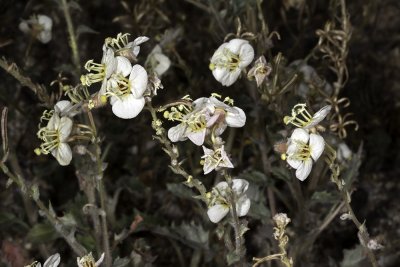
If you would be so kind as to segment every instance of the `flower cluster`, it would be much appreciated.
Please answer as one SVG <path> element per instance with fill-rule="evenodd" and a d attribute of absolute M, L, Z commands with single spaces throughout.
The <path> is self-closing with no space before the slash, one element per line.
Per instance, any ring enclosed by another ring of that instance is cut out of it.
<path fill-rule="evenodd" d="M 132 42 L 127 41 L 129 34 L 123 34 L 119 33 L 116 38 L 106 38 L 103 47 L 103 55 L 101 63 L 95 63 L 91 59 L 85 64 L 85 68 L 89 73 L 81 76 L 81 81 L 83 85 L 88 86 L 101 81 L 101 87 L 98 96 L 103 102 L 109 97 L 113 112 L 118 118 L 129 119 L 136 117 L 141 111 L 145 104 L 144 93 L 147 87 L 148 79 L 147 71 L 139 64 L 132 65 L 137 59 L 140 49 L 139 45 L 148 40 L 148 38 L 143 36 L 137 38 Z"/>
<path fill-rule="evenodd" d="M 211 134 L 212 138 L 215 138 L 221 135 L 225 130 L 227 126 L 232 127 L 243 127 L 246 121 L 246 116 L 242 109 L 232 106 L 232 100 L 229 98 L 225 98 L 224 102 L 218 100 L 215 95 L 208 98 L 204 97 L 198 99 L 192 102 L 189 98 L 185 98 L 186 102 L 183 102 L 178 105 L 171 108 L 171 111 L 164 111 L 164 117 L 172 121 L 178 121 L 181 123 L 176 126 L 169 129 L 168 134 L 169 139 L 173 142 L 182 141 L 189 139 L 195 144 L 199 146 L 203 145 L 206 136 Z M 225 103 L 226 102 L 230 103 L 229 105 Z"/>
<path fill-rule="evenodd" d="M 77 263 L 78 267 L 98 267 L 103 262 L 105 253 L 103 253 L 98 261 L 95 261 L 94 256 L 93 258 L 92 253 L 90 253 L 82 257 L 77 257 Z M 55 267 L 59 266 L 60 262 L 60 255 L 61 254 L 57 253 L 48 258 L 43 265 L 43 267 Z M 40 262 L 35 261 L 31 264 L 24 267 L 40 267 L 42 266 Z"/>
<path fill-rule="evenodd" d="M 228 213 L 231 208 L 231 198 L 233 197 L 236 203 L 235 207 L 236 211 L 238 217 L 246 216 L 250 208 L 251 203 L 245 192 L 247 191 L 249 184 L 246 180 L 242 179 L 232 179 L 232 188 L 230 188 L 227 182 L 221 182 L 216 185 L 212 190 L 210 194 L 209 208 L 208 209 L 207 214 L 211 222 L 216 223 L 220 222 Z"/>
<path fill-rule="evenodd" d="M 228 42 L 224 43 L 216 50 L 211 59 L 209 67 L 215 79 L 219 82 L 224 86 L 230 86 L 237 80 L 241 73 L 243 69 L 247 67 L 252 61 L 254 57 L 254 50 L 247 40 L 239 39 L 233 39 Z"/>
<path fill-rule="evenodd" d="M 331 109 L 331 106 L 326 106 L 324 107 L 312 116 L 307 110 L 305 104 L 296 104 L 292 110 L 291 116 L 286 116 L 284 119 L 285 124 L 291 123 L 297 127 L 293 132 L 287 143 L 287 152 L 282 156 L 292 168 L 296 169 L 296 177 L 303 182 L 309 175 L 311 171 L 313 163 L 317 161 L 324 151 L 325 146 L 325 142 L 322 136 L 318 134 L 317 129 L 320 128 L 318 124 L 327 116 Z"/>
<path fill-rule="evenodd" d="M 51 33 L 53 23 L 51 18 L 45 15 L 40 14 L 36 16 L 32 16 L 29 20 L 24 20 L 19 24 L 19 28 L 23 33 L 28 34 L 35 38 L 39 41 L 44 44 L 48 43 L 51 40 L 52 36 L 52 31 Z"/>

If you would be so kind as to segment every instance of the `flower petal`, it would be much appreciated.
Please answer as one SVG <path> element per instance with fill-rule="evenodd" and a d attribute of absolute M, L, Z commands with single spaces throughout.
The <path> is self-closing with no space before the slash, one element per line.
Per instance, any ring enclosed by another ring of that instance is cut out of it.
<path fill-rule="evenodd" d="M 143 97 L 139 98 L 135 98 L 134 96 L 130 94 L 131 95 L 124 96 L 120 98 L 112 97 L 111 101 L 112 105 L 112 110 L 115 115 L 120 118 L 125 119 L 130 119 L 136 117 L 142 110 L 145 104 L 145 101 Z"/>
<path fill-rule="evenodd" d="M 37 16 L 38 18 L 38 22 L 46 31 L 51 30 L 52 26 L 52 19 L 49 17 L 45 15 L 39 15 Z"/>
<path fill-rule="evenodd" d="M 243 39 L 239 39 L 238 38 L 230 40 L 226 46 L 227 49 L 234 54 L 239 55 L 239 53 L 243 45 L 248 44 L 248 41 Z"/>
<path fill-rule="evenodd" d="M 236 68 L 235 70 L 228 72 L 228 75 L 224 77 L 220 81 L 223 86 L 231 86 L 239 77 L 241 73 L 241 69 L 240 68 Z"/>
<path fill-rule="evenodd" d="M 299 168 L 302 163 L 302 161 L 298 160 L 292 159 L 289 157 L 288 156 L 287 162 L 292 168 L 297 169 Z"/>
<path fill-rule="evenodd" d="M 70 146 L 66 143 L 60 143 L 57 149 L 52 150 L 52 154 L 57 160 L 61 166 L 65 166 L 69 165 L 72 159 L 72 152 Z"/>
<path fill-rule="evenodd" d="M 190 132 L 187 133 L 187 137 L 195 144 L 198 146 L 199 146 L 203 145 L 205 138 L 206 134 L 206 130 L 205 128 L 200 131 Z"/>
<path fill-rule="evenodd" d="M 148 80 L 148 76 L 146 70 L 141 66 L 137 64 L 132 67 L 131 73 L 129 77 L 129 81 L 132 95 L 136 98 L 138 98 L 142 97 L 147 87 Z"/>
<path fill-rule="evenodd" d="M 44 267 L 57 267 L 60 263 L 60 254 L 58 253 L 55 254 L 50 256 L 45 262 L 43 266 Z"/>
<path fill-rule="evenodd" d="M 70 101 L 66 100 L 61 100 L 63 101 L 58 101 L 54 107 L 55 111 L 55 112 L 60 113 L 67 111 L 68 109 L 72 107 L 72 105 Z"/>
<path fill-rule="evenodd" d="M 178 124 L 178 125 L 173 127 L 168 130 L 168 138 L 173 142 L 183 141 L 187 139 L 186 134 L 186 128 L 185 124 Z"/>
<path fill-rule="evenodd" d="M 237 107 L 233 107 L 229 109 L 226 115 L 225 119 L 228 126 L 237 128 L 242 127 L 245 125 L 246 121 L 246 116 L 243 110 Z"/>
<path fill-rule="evenodd" d="M 214 187 L 215 190 L 219 192 L 222 196 L 225 196 L 225 193 L 228 187 L 228 186 L 227 182 L 223 181 L 221 182 L 220 182 L 216 185 Z"/>
<path fill-rule="evenodd" d="M 59 128 L 60 140 L 61 142 L 65 142 L 65 141 L 69 136 L 71 132 L 73 124 L 73 122 L 70 118 L 66 117 L 62 117 L 60 120 Z"/>
<path fill-rule="evenodd" d="M 251 204 L 251 203 L 250 199 L 245 195 L 243 195 L 237 200 L 236 207 L 236 211 L 238 216 L 241 217 L 247 215 L 247 214 L 250 208 Z"/>
<path fill-rule="evenodd" d="M 323 137 L 317 134 L 310 134 L 310 149 L 311 155 L 315 162 L 316 161 L 317 161 L 319 157 L 320 157 L 324 150 L 325 144 Z"/>
<path fill-rule="evenodd" d="M 216 67 L 212 72 L 212 73 L 214 77 L 217 81 L 222 83 L 222 81 L 226 80 L 228 75 L 229 75 L 229 71 L 228 70 L 224 68 Z"/>
<path fill-rule="evenodd" d="M 312 159 L 310 158 L 303 162 L 302 163 L 296 171 L 296 176 L 299 180 L 304 181 L 309 175 L 311 171 L 312 167 Z"/>
<path fill-rule="evenodd" d="M 103 262 L 105 255 L 104 251 L 97 262 L 96 260 L 95 267 L 101 266 L 99 265 Z"/>
<path fill-rule="evenodd" d="M 226 205 L 220 204 L 216 204 L 218 205 L 213 206 L 208 209 L 207 214 L 211 222 L 216 223 L 220 222 L 228 213 L 229 211 L 229 207 Z"/>
<path fill-rule="evenodd" d="M 291 136 L 291 140 L 293 143 L 300 142 L 306 144 L 307 144 L 309 139 L 309 135 L 307 131 L 301 128 L 298 128 L 294 130 Z"/>
<path fill-rule="evenodd" d="M 254 50 L 252 46 L 248 43 L 242 45 L 239 52 L 239 56 L 240 60 L 239 67 L 243 69 L 244 68 L 246 67 L 253 61 L 254 57 Z"/>
<path fill-rule="evenodd" d="M 243 179 L 233 179 L 232 182 L 232 189 L 237 195 L 241 195 L 242 194 L 246 191 L 247 191 L 249 184 L 249 182 Z"/>
<path fill-rule="evenodd" d="M 311 128 L 317 125 L 328 115 L 331 110 L 331 106 L 329 105 L 322 107 L 318 112 L 317 111 L 314 115 L 310 124 L 306 125 L 304 128 L 306 129 Z"/>
<path fill-rule="evenodd" d="M 158 76 L 160 76 L 166 72 L 169 68 L 171 64 L 171 62 L 169 58 L 165 55 L 160 53 L 157 53 L 153 55 L 154 59 L 158 62 L 157 63 L 154 69 L 154 70 Z"/>
<path fill-rule="evenodd" d="M 117 73 L 122 75 L 125 77 L 126 77 L 131 73 L 132 67 L 132 66 L 129 60 L 126 58 L 122 56 L 118 56 L 114 59 L 116 59 L 116 68 L 115 73 Z"/>

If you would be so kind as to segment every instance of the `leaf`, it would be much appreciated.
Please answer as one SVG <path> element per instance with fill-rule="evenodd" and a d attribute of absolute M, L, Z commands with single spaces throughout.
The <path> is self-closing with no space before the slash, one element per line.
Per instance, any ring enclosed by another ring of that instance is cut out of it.
<path fill-rule="evenodd" d="M 240 256 L 235 253 L 235 251 L 233 251 L 229 252 L 226 256 L 226 258 L 228 266 L 229 266 L 239 261 L 240 260 Z"/>
<path fill-rule="evenodd" d="M 126 258 L 121 258 L 117 257 L 114 261 L 112 267 L 122 267 L 126 266 L 130 263 L 130 259 Z"/>
<path fill-rule="evenodd" d="M 341 263 L 340 262 L 340 267 L 357 267 L 361 266 L 360 264 L 363 260 L 365 258 L 365 254 L 361 245 L 357 245 L 355 248 L 347 250 L 345 248 L 344 253 L 344 257 Z"/>
<path fill-rule="evenodd" d="M 320 191 L 314 192 L 311 198 L 311 199 L 320 203 L 322 203 L 327 204 L 336 202 L 338 200 L 338 196 L 337 195 L 330 192 L 323 190 L 325 191 Z"/>
<path fill-rule="evenodd" d="M 78 26 L 76 32 L 76 36 L 78 39 L 80 35 L 85 34 L 99 34 L 99 32 L 85 25 L 82 24 Z"/>
<path fill-rule="evenodd" d="M 57 232 L 55 230 L 51 225 L 47 224 L 37 224 L 33 226 L 33 227 L 28 233 L 27 237 L 31 242 L 36 243 L 44 243 L 55 240 L 58 236 Z"/>
<path fill-rule="evenodd" d="M 182 198 L 193 200 L 194 192 L 191 190 L 186 186 L 182 184 L 172 183 L 168 183 L 167 186 L 168 191 L 169 191 L 176 196 Z"/>

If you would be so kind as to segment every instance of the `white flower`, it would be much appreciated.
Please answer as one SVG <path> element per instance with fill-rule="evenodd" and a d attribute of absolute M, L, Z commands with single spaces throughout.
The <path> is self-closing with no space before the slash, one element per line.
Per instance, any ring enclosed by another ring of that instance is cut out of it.
<path fill-rule="evenodd" d="M 307 178 L 310 173 L 312 168 L 313 160 L 316 162 L 323 152 L 325 145 L 324 139 L 320 135 L 312 133 L 310 134 L 305 130 L 300 128 L 296 128 L 293 132 L 288 142 L 287 156 L 287 160 L 288 164 L 296 170 L 296 176 L 299 180 L 303 181 Z"/>
<path fill-rule="evenodd" d="M 227 168 L 234 168 L 234 167 L 229 158 L 225 150 L 223 144 L 221 147 L 215 150 L 209 149 L 204 146 L 203 145 L 204 156 L 202 156 L 202 159 L 204 159 L 203 168 L 204 174 L 209 174 L 212 170 L 216 169 L 217 170 L 224 167 Z"/>
<path fill-rule="evenodd" d="M 227 182 L 220 182 L 213 188 L 212 193 L 212 198 L 208 209 L 207 214 L 211 222 L 217 223 L 223 219 L 228 213 L 230 209 L 230 204 L 228 190 L 229 186 L 228 186 Z M 246 180 L 242 179 L 232 179 L 232 193 L 235 194 L 236 202 L 236 207 L 237 216 L 240 217 L 247 215 L 250 208 L 251 202 L 245 193 L 247 191 L 249 184 Z"/>
<path fill-rule="evenodd" d="M 99 260 L 95 262 L 94 257 L 93 259 L 92 253 L 89 253 L 89 254 L 82 257 L 83 258 L 77 257 L 77 261 L 78 267 L 98 267 L 103 262 L 104 258 L 104 254 L 103 252 Z"/>
<path fill-rule="evenodd" d="M 297 127 L 305 129 L 310 129 L 318 125 L 329 113 L 331 109 L 330 105 L 325 106 L 322 108 L 312 116 L 311 115 L 307 110 L 306 108 L 306 104 L 296 104 L 292 110 L 292 112 L 291 116 L 285 116 L 284 119 L 284 123 L 287 124 L 291 123 Z"/>
<path fill-rule="evenodd" d="M 49 17 L 45 15 L 38 15 L 35 17 L 34 15 L 31 19 L 22 21 L 19 25 L 19 28 L 22 32 L 31 34 L 39 41 L 44 44 L 48 43 L 51 40 L 52 36 L 51 29 L 52 31 L 52 19 Z"/>
<path fill-rule="evenodd" d="M 169 129 L 168 134 L 169 139 L 173 142 L 182 141 L 186 140 L 188 138 L 195 144 L 199 146 L 203 144 L 207 133 L 208 133 L 212 130 L 214 135 L 218 136 L 223 133 L 227 126 L 236 128 L 244 126 L 246 120 L 246 116 L 242 109 L 230 106 L 218 100 L 214 97 L 208 98 L 204 97 L 196 100 L 192 103 L 192 107 L 191 111 L 187 108 L 183 109 L 187 114 L 181 113 L 183 112 L 176 108 L 170 113 L 166 113 L 168 120 L 180 121 L 180 124 Z"/>
<path fill-rule="evenodd" d="M 152 70 L 160 77 L 168 70 L 171 64 L 170 60 L 166 55 L 162 53 L 161 47 L 158 45 L 156 45 L 149 55 L 147 61 L 147 62 Z"/>
<path fill-rule="evenodd" d="M 211 59 L 210 68 L 212 72 L 215 79 L 225 86 L 229 86 L 233 84 L 238 78 L 242 70 L 250 64 L 254 57 L 254 50 L 247 40 L 240 39 L 233 39 L 228 42 L 221 45 L 215 52 Z"/>
<path fill-rule="evenodd" d="M 343 142 L 339 144 L 337 150 L 337 158 L 339 162 L 343 162 L 347 160 L 351 159 L 352 155 L 352 151 L 350 149 L 346 144 L 346 143 Z"/>
<path fill-rule="evenodd" d="M 60 255 L 61 254 L 57 253 L 53 255 L 52 255 L 47 259 L 43 265 L 43 267 L 57 267 L 60 263 Z M 41 263 L 37 262 L 35 262 L 31 264 L 24 267 L 31 267 L 35 266 L 36 267 L 40 267 L 42 266 Z"/>
<path fill-rule="evenodd" d="M 70 118 L 65 116 L 60 118 L 57 112 L 54 112 L 50 118 L 46 126 L 39 129 L 37 135 L 42 141 L 40 148 L 40 153 L 47 154 L 51 153 L 57 160 L 60 165 L 64 166 L 69 165 L 72 159 L 72 152 L 70 147 L 67 142 L 71 132 L 73 124 L 73 122 Z"/>
<path fill-rule="evenodd" d="M 140 51 L 140 47 L 139 45 L 149 40 L 149 38 L 145 36 L 143 36 L 137 37 L 134 41 L 130 42 L 129 43 L 128 38 L 130 34 L 126 33 L 125 34 L 119 33 L 116 38 L 110 38 L 110 37 L 105 39 L 105 46 L 108 47 L 112 48 L 115 53 L 117 56 L 121 56 L 127 58 L 130 62 L 134 62 L 137 61 L 137 57 Z"/>
<path fill-rule="evenodd" d="M 120 118 L 126 119 L 130 119 L 136 117 L 140 113 L 143 108 L 145 104 L 145 100 L 143 95 L 147 87 L 148 80 L 148 76 L 146 70 L 142 66 L 138 65 L 134 65 L 131 69 L 129 76 L 129 79 L 120 74 L 113 75 L 108 82 L 106 95 L 111 96 L 110 102 L 112 106 L 112 110 L 115 115 Z"/>

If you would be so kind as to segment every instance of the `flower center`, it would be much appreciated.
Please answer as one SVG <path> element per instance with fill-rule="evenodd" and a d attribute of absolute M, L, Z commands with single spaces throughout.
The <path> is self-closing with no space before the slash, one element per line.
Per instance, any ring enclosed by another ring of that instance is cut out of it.
<path fill-rule="evenodd" d="M 210 69 L 213 70 L 217 67 L 222 68 L 228 69 L 229 71 L 233 71 L 237 69 L 239 67 L 240 59 L 239 55 L 233 53 L 228 49 L 225 48 L 217 57 L 217 60 L 216 60 L 210 64 Z"/>
<path fill-rule="evenodd" d="M 122 51 L 127 45 L 129 43 L 128 36 L 131 34 L 127 33 L 124 34 L 120 33 L 119 33 L 116 38 L 106 38 L 105 41 L 106 46 L 113 48 L 116 53 L 118 53 Z"/>
<path fill-rule="evenodd" d="M 304 161 L 308 160 L 311 156 L 311 148 L 309 145 L 302 142 L 298 141 L 295 140 L 297 148 L 296 152 L 291 155 L 288 155 L 289 160 L 290 159 Z"/>
<path fill-rule="evenodd" d="M 106 96 L 112 96 L 121 97 L 129 95 L 131 92 L 131 84 L 128 78 L 127 78 L 120 74 L 113 74 L 110 80 L 110 84 L 107 88 Z"/>
<path fill-rule="evenodd" d="M 43 127 L 38 131 L 37 136 L 42 140 L 42 144 L 40 145 L 40 149 L 43 154 L 48 154 L 59 146 L 61 142 L 60 138 L 60 134 L 59 130 L 51 130 L 45 127 Z"/>

